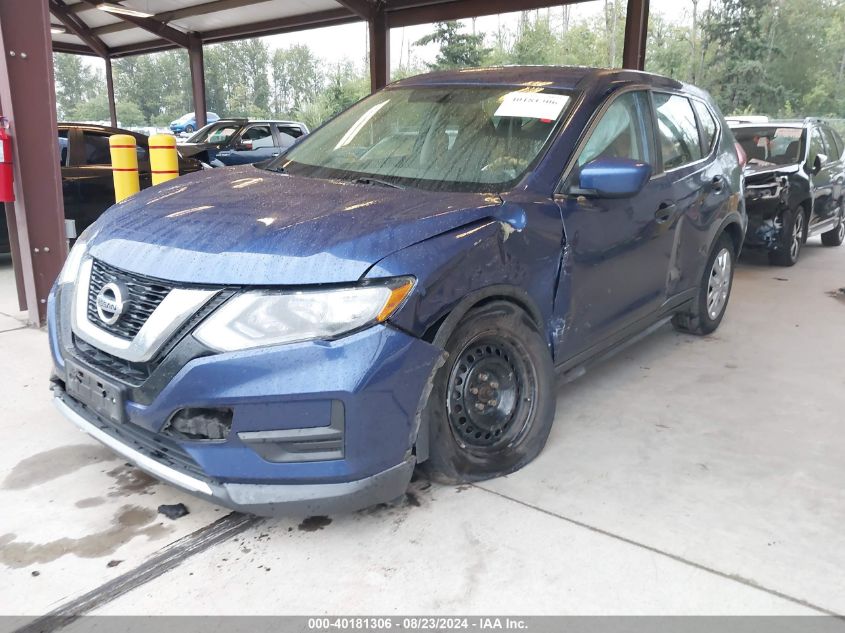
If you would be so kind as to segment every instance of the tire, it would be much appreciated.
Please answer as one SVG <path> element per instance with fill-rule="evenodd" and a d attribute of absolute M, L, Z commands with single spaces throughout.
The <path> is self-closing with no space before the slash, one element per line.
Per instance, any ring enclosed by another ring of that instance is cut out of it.
<path fill-rule="evenodd" d="M 840 246 L 845 240 L 845 200 L 843 200 L 840 205 L 839 223 L 838 223 L 837 227 L 821 235 L 821 241 L 824 246 L 833 247 Z"/>
<path fill-rule="evenodd" d="M 553 364 L 547 343 L 537 327 L 523 310 L 506 301 L 496 301 L 471 310 L 459 323 L 446 342 L 447 361 L 436 372 L 428 400 L 422 412 L 422 423 L 429 425 L 429 459 L 421 465 L 432 480 L 450 484 L 481 481 L 516 471 L 534 459 L 544 447 L 553 422 L 556 400 L 556 384 Z"/>
<path fill-rule="evenodd" d="M 191 125 L 187 125 L 184 129 L 184 131 L 186 134 L 190 134 L 194 132 L 195 130 L 193 126 Z"/>
<path fill-rule="evenodd" d="M 788 267 L 795 265 L 799 258 L 801 249 L 806 239 L 806 215 L 802 206 L 798 206 L 793 210 L 786 210 L 783 215 L 783 227 L 781 233 L 781 238 L 778 250 L 769 253 L 769 262 L 773 265 Z"/>
<path fill-rule="evenodd" d="M 735 246 L 729 235 L 723 232 L 709 256 L 700 284 L 698 295 L 691 309 L 674 315 L 672 321 L 674 328 L 680 331 L 702 336 L 711 334 L 718 328 L 725 314 L 730 297 L 736 260 Z"/>

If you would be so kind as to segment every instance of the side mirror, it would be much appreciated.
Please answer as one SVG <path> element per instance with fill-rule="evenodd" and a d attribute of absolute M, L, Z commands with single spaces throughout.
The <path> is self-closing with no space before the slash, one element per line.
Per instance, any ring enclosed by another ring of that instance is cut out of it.
<path fill-rule="evenodd" d="M 591 197 L 608 198 L 624 198 L 631 197 L 639 193 L 651 177 L 653 168 L 649 164 L 631 159 L 613 158 L 599 158 L 585 165 L 581 168 L 578 188 L 573 188 L 569 193 Z"/>
<path fill-rule="evenodd" d="M 816 175 L 821 172 L 821 171 L 824 166 L 829 160 L 827 156 L 823 154 L 817 154 L 813 163 L 812 174 Z"/>

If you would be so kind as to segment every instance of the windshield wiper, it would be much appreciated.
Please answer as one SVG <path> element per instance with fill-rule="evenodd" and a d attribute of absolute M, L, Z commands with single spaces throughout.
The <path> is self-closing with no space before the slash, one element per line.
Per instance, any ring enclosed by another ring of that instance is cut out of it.
<path fill-rule="evenodd" d="M 380 186 L 399 189 L 404 191 L 405 187 L 395 183 L 370 177 L 357 177 L 349 181 L 357 184 L 362 184 Z"/>

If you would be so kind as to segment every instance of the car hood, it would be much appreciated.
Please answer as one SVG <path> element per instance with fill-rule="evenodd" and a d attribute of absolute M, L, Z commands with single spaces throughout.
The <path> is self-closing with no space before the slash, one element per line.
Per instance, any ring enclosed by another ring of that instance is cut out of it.
<path fill-rule="evenodd" d="M 113 207 L 93 226 L 89 243 L 90 255 L 116 267 L 152 277 L 187 283 L 238 285 L 283 285 L 351 282 L 360 279 L 372 265 L 392 253 L 433 236 L 490 216 L 503 204 L 499 197 L 491 194 L 429 192 L 398 189 L 284 175 L 247 166 L 195 172 L 161 186 L 149 188 Z"/>
<path fill-rule="evenodd" d="M 181 143 L 177 145 L 177 149 L 183 157 L 189 157 L 194 156 L 206 151 L 219 149 L 224 144 L 220 143 Z"/>
<path fill-rule="evenodd" d="M 749 163 L 744 169 L 744 175 L 748 178 L 758 179 L 773 175 L 787 175 L 797 173 L 800 169 L 800 164 L 790 164 L 784 165 Z"/>

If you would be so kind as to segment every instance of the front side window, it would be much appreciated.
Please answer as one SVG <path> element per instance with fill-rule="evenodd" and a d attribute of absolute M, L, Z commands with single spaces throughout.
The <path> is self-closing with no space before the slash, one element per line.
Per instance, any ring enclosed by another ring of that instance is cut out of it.
<path fill-rule="evenodd" d="M 240 141 L 253 149 L 267 148 L 274 145 L 273 137 L 269 125 L 252 126 L 245 130 L 241 137 Z"/>
<path fill-rule="evenodd" d="M 240 130 L 241 126 L 237 124 L 227 123 L 209 125 L 201 129 L 195 134 L 188 139 L 187 143 L 211 143 L 215 144 L 227 142 L 230 138 Z"/>
<path fill-rule="evenodd" d="M 818 128 L 813 127 L 810 133 L 810 142 L 809 165 L 814 166 L 817 156 L 826 152 L 823 139 Z"/>
<path fill-rule="evenodd" d="M 823 127 L 822 130 L 824 137 L 829 158 L 834 161 L 840 158 L 842 151 L 832 130 L 827 127 Z"/>
<path fill-rule="evenodd" d="M 663 164 L 665 170 L 675 169 L 702 159 L 701 143 L 694 113 L 689 100 L 683 96 L 660 93 L 654 93 L 654 99 Z"/>
<path fill-rule="evenodd" d="M 363 100 L 307 137 L 277 161 L 268 165 L 269 170 L 281 166 L 289 173 L 321 178 L 373 178 L 399 185 L 437 190 L 498 192 L 515 184 L 537 159 L 568 109 L 571 95 L 537 88 L 457 87 L 394 88 L 377 93 Z"/>
<path fill-rule="evenodd" d="M 600 158 L 623 158 L 646 162 L 651 162 L 648 147 L 646 129 L 646 104 L 645 95 L 640 92 L 623 94 L 614 100 L 594 128 L 577 161 L 579 167 Z"/>

